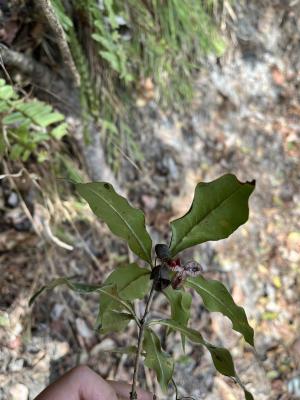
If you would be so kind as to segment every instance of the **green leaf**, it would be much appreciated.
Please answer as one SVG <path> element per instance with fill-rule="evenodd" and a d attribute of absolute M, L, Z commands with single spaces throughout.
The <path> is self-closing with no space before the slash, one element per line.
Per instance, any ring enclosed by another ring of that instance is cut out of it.
<path fill-rule="evenodd" d="M 168 385 L 172 378 L 174 367 L 174 363 L 172 357 L 168 354 L 162 350 L 159 338 L 151 329 L 147 328 L 146 327 L 143 344 L 143 348 L 146 353 L 145 360 L 145 365 L 149 368 L 154 370 L 156 374 L 159 383 L 163 391 L 167 392 Z"/>
<path fill-rule="evenodd" d="M 100 331 L 100 333 L 106 333 L 114 331 L 115 329 L 109 316 L 111 314 L 120 313 L 121 311 L 128 310 L 128 307 L 133 310 L 132 305 L 128 302 L 121 300 L 118 294 L 116 286 L 111 286 L 104 292 L 100 294 L 99 301 L 99 307 L 98 314 L 96 322 L 96 326 L 95 329 Z M 123 321 L 124 322 L 123 329 L 128 324 L 129 320 L 124 318 Z M 105 317 L 107 313 L 108 317 Z"/>
<path fill-rule="evenodd" d="M 3 124 L 7 125 L 19 123 L 25 120 L 26 118 L 19 112 L 15 112 L 11 113 L 2 119 Z"/>
<path fill-rule="evenodd" d="M 81 293 L 88 293 L 96 291 L 103 291 L 105 288 L 110 286 L 106 285 L 92 285 L 72 282 L 70 279 L 63 277 L 52 280 L 49 284 L 43 286 L 31 297 L 29 301 L 29 306 L 30 304 L 31 306 L 38 296 L 46 290 L 51 290 L 58 286 L 62 285 L 66 285 L 67 286 L 72 290 Z"/>
<path fill-rule="evenodd" d="M 54 123 L 64 120 L 64 118 L 63 114 L 56 112 L 51 112 L 50 114 L 38 115 L 37 115 L 34 117 L 34 121 L 39 125 L 43 127 L 46 127 Z"/>
<path fill-rule="evenodd" d="M 97 320 L 97 326 L 99 327 L 103 325 L 101 320 L 102 316 L 105 312 L 109 312 L 111 310 L 119 311 L 120 310 L 125 310 L 130 312 L 135 318 L 135 313 L 132 305 L 129 301 L 123 300 L 119 297 L 116 286 L 109 285 L 103 284 L 106 286 L 105 289 L 98 289 L 101 294 L 100 299 L 100 309 L 99 314 Z"/>
<path fill-rule="evenodd" d="M 133 263 L 128 265 L 119 267 L 111 273 L 107 279 L 105 280 L 105 284 L 115 285 L 117 289 L 118 294 L 121 298 L 125 300 L 129 300 L 142 299 L 149 292 L 150 286 L 150 272 L 148 269 L 139 267 L 137 264 Z"/>
<path fill-rule="evenodd" d="M 245 399 L 248 400 L 254 400 L 254 398 L 252 394 L 248 391 L 245 389 L 244 388 Z"/>
<path fill-rule="evenodd" d="M 110 65 L 115 71 L 120 73 L 120 63 L 118 57 L 113 53 L 106 51 L 99 51 L 100 56 L 104 59 L 109 62 Z"/>
<path fill-rule="evenodd" d="M 209 343 L 205 341 L 201 334 L 197 331 L 193 329 L 183 326 L 177 322 L 170 319 L 165 320 L 153 320 L 148 323 L 149 326 L 156 324 L 164 325 L 174 330 L 179 332 L 187 337 L 187 339 L 196 344 L 202 345 L 206 347 L 210 353 L 215 367 L 220 373 L 226 376 L 235 376 L 235 370 L 232 358 L 230 353 L 227 349 L 214 346 Z"/>
<path fill-rule="evenodd" d="M 121 299 L 125 302 L 136 299 L 141 299 L 149 292 L 150 278 L 150 271 L 144 268 L 140 268 L 137 264 L 131 264 L 126 266 L 122 266 L 113 271 L 105 281 L 104 284 L 112 287 L 108 291 Z M 111 330 L 114 331 L 111 324 L 105 324 L 110 321 L 107 319 L 106 314 L 110 314 L 113 310 L 119 312 L 124 309 L 124 305 L 117 301 L 107 293 L 102 293 L 100 296 L 99 311 L 97 321 L 97 326 L 101 328 L 101 333 L 106 333 Z M 130 307 L 130 303 L 127 303 Z"/>
<path fill-rule="evenodd" d="M 105 222 L 113 233 L 127 241 L 130 248 L 135 254 L 152 265 L 151 254 L 152 241 L 145 227 L 145 218 L 143 213 L 141 210 L 133 208 L 124 197 L 117 194 L 111 184 L 103 182 L 93 182 L 95 183 L 76 184 L 76 188 L 81 196 L 88 202 L 95 215 Z"/>
<path fill-rule="evenodd" d="M 5 154 L 7 147 L 7 145 L 3 136 L 2 134 L 0 137 L 0 156 L 3 156 Z"/>
<path fill-rule="evenodd" d="M 68 124 L 66 122 L 59 124 L 57 127 L 52 130 L 51 129 L 50 135 L 53 137 L 58 140 L 62 139 L 62 137 L 66 135 L 68 131 Z"/>
<path fill-rule="evenodd" d="M 31 151 L 27 149 L 25 150 L 24 151 L 22 155 L 22 161 L 25 162 L 29 159 L 31 152 Z"/>
<path fill-rule="evenodd" d="M 41 116 L 42 115 L 51 113 L 52 109 L 52 107 L 41 102 L 37 100 L 33 100 L 28 102 L 24 102 L 23 100 L 19 100 L 19 102 L 15 103 L 15 109 L 21 112 L 32 120 L 37 116 Z"/>
<path fill-rule="evenodd" d="M 218 240 L 226 238 L 236 230 L 241 225 L 247 221 L 249 213 L 248 204 L 248 200 L 255 187 L 255 182 L 249 182 L 243 183 L 239 182 L 235 176 L 230 174 L 227 174 L 209 183 L 199 183 L 196 187 L 193 202 L 189 211 L 182 217 L 171 222 L 172 232 L 172 237 L 170 247 L 172 256 L 187 248 L 210 240 Z"/>
<path fill-rule="evenodd" d="M 23 147 L 18 144 L 13 144 L 15 145 L 11 146 L 9 153 L 11 159 L 14 160 L 19 160 L 21 156 L 24 149 L 23 148 Z"/>
<path fill-rule="evenodd" d="M 5 85 L 0 87 L 0 99 L 4 100 L 8 100 L 15 96 L 15 93 L 13 89 L 10 85 Z"/>
<path fill-rule="evenodd" d="M 35 100 L 25 103 L 20 103 L 15 105 L 15 108 L 27 116 L 37 125 L 42 127 L 46 127 L 53 123 L 62 121 L 65 118 L 62 113 L 54 112 L 51 106 L 37 100 Z"/>
<path fill-rule="evenodd" d="M 170 304 L 171 308 L 171 319 L 177 322 L 183 326 L 187 326 L 190 315 L 190 310 L 192 301 L 192 297 L 190 293 L 179 290 L 174 290 L 169 287 L 162 291 L 167 298 Z M 182 334 L 182 344 L 184 350 L 185 348 L 185 335 Z"/>
<path fill-rule="evenodd" d="M 61 1 L 62 0 L 54 0 L 50 3 L 52 3 L 55 11 L 55 13 L 59 20 L 64 30 L 67 32 L 73 27 L 73 22 L 66 13 L 64 9 L 64 7 Z"/>
<path fill-rule="evenodd" d="M 245 400 L 254 400 L 254 398 L 252 394 L 246 389 L 244 385 L 240 379 L 238 375 L 235 376 L 236 381 L 243 390 L 244 392 Z"/>
<path fill-rule="evenodd" d="M 8 111 L 11 110 L 11 106 L 6 102 L 5 101 L 1 101 L 1 97 L 0 99 L 0 113 L 3 113 Z"/>
<path fill-rule="evenodd" d="M 235 370 L 231 354 L 230 353 L 226 348 L 222 348 L 216 347 L 207 343 L 206 342 L 206 347 L 209 351 L 211 355 L 215 368 L 222 374 L 226 376 L 234 376 L 235 372 Z"/>
<path fill-rule="evenodd" d="M 109 51 L 116 48 L 116 47 L 113 41 L 109 40 L 109 38 L 107 38 L 96 33 L 94 34 L 92 34 L 92 38 L 96 41 L 102 44 L 104 48 L 105 48 Z"/>
<path fill-rule="evenodd" d="M 48 140 L 49 140 L 49 135 L 47 133 L 39 132 L 33 132 L 31 135 L 30 141 L 33 143 L 39 143 L 44 142 Z"/>
<path fill-rule="evenodd" d="M 207 280 L 201 276 L 188 278 L 185 284 L 193 289 L 202 297 L 205 307 L 212 312 L 220 312 L 231 320 L 233 329 L 242 334 L 247 342 L 254 347 L 254 333 L 253 328 L 249 325 L 246 314 L 244 309 L 235 303 L 230 293 L 222 283 L 216 280 Z"/>
<path fill-rule="evenodd" d="M 79 283 L 72 282 L 71 280 L 62 277 L 54 280 L 49 283 L 38 290 L 31 298 L 29 302 L 30 306 L 40 294 L 46 290 L 52 289 L 60 285 L 66 285 L 72 290 L 81 293 L 99 292 L 105 294 L 106 298 L 113 300 L 113 304 L 116 305 L 117 313 L 112 306 L 109 310 L 109 312 L 105 313 L 103 319 L 100 323 L 101 331 L 105 333 L 111 331 L 116 331 L 124 329 L 127 325 L 129 321 L 136 317 L 132 306 L 127 302 L 119 298 L 116 288 L 109 284 L 105 283 L 102 285 L 91 285 Z M 128 313 L 120 313 L 119 309 L 125 309 Z M 97 330 L 99 327 L 97 325 Z"/>
<path fill-rule="evenodd" d="M 105 334 L 112 332 L 119 332 L 124 330 L 128 324 L 133 318 L 131 314 L 123 312 L 113 310 L 109 310 L 111 311 L 105 313 L 101 322 L 101 328 L 100 333 Z"/>

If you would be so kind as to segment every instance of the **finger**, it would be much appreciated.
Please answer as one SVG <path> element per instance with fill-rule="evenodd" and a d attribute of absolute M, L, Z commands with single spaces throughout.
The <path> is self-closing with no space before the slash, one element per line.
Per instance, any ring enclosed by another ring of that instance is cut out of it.
<path fill-rule="evenodd" d="M 130 398 L 131 387 L 132 386 L 124 382 L 121 382 L 109 381 L 109 383 L 114 389 L 118 396 L 121 396 L 127 400 Z M 137 388 L 138 399 L 141 400 L 153 400 L 153 394 L 149 393 L 144 390 L 139 388 L 138 390 Z"/>
<path fill-rule="evenodd" d="M 35 400 L 78 400 L 118 400 L 116 393 L 112 386 L 110 385 L 99 376 L 86 366 L 80 366 L 71 370 L 62 377 L 52 384 L 38 396 Z"/>
<path fill-rule="evenodd" d="M 78 373 L 80 382 L 80 386 L 79 391 L 80 395 L 79 400 L 118 400 L 117 395 L 113 387 L 109 384 L 100 376 L 89 368 L 84 366 L 80 368 L 83 368 Z"/>

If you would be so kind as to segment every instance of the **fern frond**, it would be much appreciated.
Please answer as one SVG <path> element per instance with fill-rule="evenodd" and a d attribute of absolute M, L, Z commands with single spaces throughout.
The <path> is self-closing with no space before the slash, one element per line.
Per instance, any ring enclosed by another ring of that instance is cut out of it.
<path fill-rule="evenodd" d="M 1 146 L 1 154 L 7 152 L 10 158 L 14 160 L 18 159 L 25 161 L 33 154 L 38 153 L 39 146 L 52 139 L 59 140 L 67 133 L 68 125 L 64 122 L 65 118 L 61 113 L 55 111 L 53 107 L 41 101 L 34 99 L 29 99 L 21 98 L 11 85 L 7 84 L 3 79 L 0 79 L 0 113 L 1 117 L 0 124 L 0 128 L 2 133 Z M 7 135 L 7 141 L 4 140 L 4 130 Z"/>

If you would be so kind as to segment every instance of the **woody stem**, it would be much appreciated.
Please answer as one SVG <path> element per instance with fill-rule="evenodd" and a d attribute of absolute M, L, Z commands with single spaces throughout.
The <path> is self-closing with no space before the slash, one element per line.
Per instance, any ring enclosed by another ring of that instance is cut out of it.
<path fill-rule="evenodd" d="M 148 314 L 151 306 L 155 291 L 154 288 L 154 284 L 153 284 L 148 298 L 146 304 L 144 313 L 142 318 L 140 321 L 140 323 L 138 339 L 137 351 L 135 359 L 134 370 L 133 378 L 132 387 L 130 394 L 130 400 L 134 400 L 138 399 L 136 389 L 137 384 L 137 380 L 139 365 L 140 357 L 142 350 L 142 346 L 144 335 L 145 326 Z"/>

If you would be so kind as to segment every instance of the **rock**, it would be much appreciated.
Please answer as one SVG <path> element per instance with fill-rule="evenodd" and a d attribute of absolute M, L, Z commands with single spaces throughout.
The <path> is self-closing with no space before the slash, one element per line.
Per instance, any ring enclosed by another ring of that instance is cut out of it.
<path fill-rule="evenodd" d="M 65 356 L 69 353 L 70 349 L 69 343 L 65 342 L 54 341 L 52 344 L 53 346 L 53 354 L 52 356 L 54 360 L 58 360 Z"/>
<path fill-rule="evenodd" d="M 152 196 L 146 195 L 142 195 L 142 200 L 144 205 L 146 209 L 151 210 L 153 210 L 157 205 L 157 198 L 156 198 Z"/>
<path fill-rule="evenodd" d="M 118 348 L 117 347 L 116 343 L 111 339 L 110 338 L 106 338 L 92 348 L 91 352 L 91 356 L 95 356 L 104 351 L 108 351 L 114 349 Z"/>
<path fill-rule="evenodd" d="M 51 311 L 51 315 L 50 313 L 52 319 L 54 320 L 58 320 L 62 314 L 65 308 L 65 306 L 57 303 L 57 305 L 56 303 Z"/>
<path fill-rule="evenodd" d="M 94 334 L 92 330 L 89 328 L 84 320 L 80 318 L 76 318 L 76 327 L 78 332 L 83 338 L 88 339 L 92 338 Z"/>
<path fill-rule="evenodd" d="M 11 387 L 10 392 L 11 400 L 28 400 L 29 392 L 28 388 L 23 384 L 22 383 L 18 383 Z"/>
<path fill-rule="evenodd" d="M 293 395 L 297 398 L 299 398 L 300 396 L 300 376 L 295 376 L 295 377 L 291 379 L 288 383 L 288 392 Z"/>
<path fill-rule="evenodd" d="M 9 365 L 9 370 L 12 372 L 18 372 L 22 370 L 24 365 L 24 359 L 19 358 L 21 359 L 16 359 L 11 361 Z"/>
<path fill-rule="evenodd" d="M 13 208 L 17 207 L 19 203 L 19 199 L 17 193 L 15 192 L 11 192 L 7 199 L 7 206 L 11 208 Z"/>

